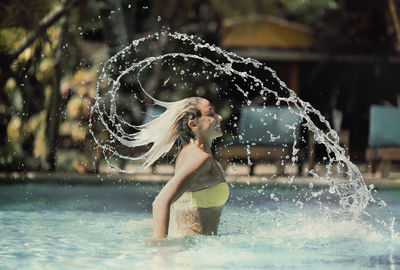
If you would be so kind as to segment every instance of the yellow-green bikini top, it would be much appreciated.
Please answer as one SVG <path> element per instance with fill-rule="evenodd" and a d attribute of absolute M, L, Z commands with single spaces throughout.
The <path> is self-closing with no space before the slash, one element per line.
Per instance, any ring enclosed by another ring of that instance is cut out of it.
<path fill-rule="evenodd" d="M 207 208 L 221 206 L 225 204 L 229 197 L 229 188 L 227 182 L 222 182 L 210 187 L 193 192 L 185 192 L 191 199 L 191 206 L 195 208 Z"/>

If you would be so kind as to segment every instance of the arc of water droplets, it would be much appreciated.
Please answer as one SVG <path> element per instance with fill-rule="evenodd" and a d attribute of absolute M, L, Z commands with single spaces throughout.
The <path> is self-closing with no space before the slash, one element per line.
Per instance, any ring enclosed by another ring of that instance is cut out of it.
<path fill-rule="evenodd" d="M 100 73 L 97 85 L 95 101 L 91 109 L 91 116 L 95 113 L 102 124 L 111 136 L 111 142 L 117 141 L 123 145 L 129 147 L 135 135 L 125 132 L 120 123 L 134 128 L 138 127 L 123 120 L 117 113 L 116 97 L 121 78 L 131 72 L 137 70 L 137 81 L 140 88 L 146 95 L 150 96 L 143 87 L 140 78 L 141 72 L 155 62 L 169 57 L 174 58 L 178 57 L 199 60 L 214 67 L 217 72 L 222 72 L 228 75 L 236 74 L 245 80 L 251 80 L 262 89 L 259 94 L 266 100 L 265 94 L 271 94 L 276 98 L 278 107 L 281 103 L 286 103 L 291 113 L 298 115 L 305 120 L 304 124 L 313 134 L 316 142 L 325 145 L 329 159 L 326 177 L 330 183 L 329 192 L 338 194 L 340 204 L 344 209 L 353 214 L 353 218 L 358 218 L 370 202 L 375 202 L 363 179 L 362 175 L 357 166 L 350 161 L 344 150 L 339 144 L 339 137 L 319 111 L 313 108 L 311 104 L 302 100 L 278 78 L 273 70 L 256 60 L 239 56 L 231 52 L 227 52 L 218 47 L 202 42 L 194 42 L 195 37 L 180 33 L 163 32 L 152 34 L 148 36 L 134 41 L 128 46 L 109 59 L 104 65 Z M 119 57 L 124 57 L 130 50 L 134 49 L 141 43 L 151 39 L 158 39 L 160 35 L 191 44 L 196 52 L 200 49 L 206 49 L 225 57 L 226 63 L 218 63 L 205 57 L 196 54 L 178 53 L 168 53 L 156 56 L 152 56 L 131 64 L 128 68 L 120 72 L 119 76 L 114 80 L 108 76 L 108 71 L 115 72 L 113 65 L 117 62 Z M 256 69 L 263 69 L 271 74 L 279 82 L 281 90 L 290 94 L 286 97 L 281 95 L 265 86 L 263 81 L 251 74 L 233 68 L 234 63 L 252 65 Z M 111 144 L 107 145 L 100 142 L 92 130 L 92 116 L 90 118 L 90 130 L 96 143 L 103 151 L 106 161 L 110 167 L 121 172 L 130 173 L 137 172 L 123 170 L 112 165 L 110 161 L 111 156 L 131 161 L 135 161 L 141 158 L 120 154 Z M 335 160 L 339 164 L 344 163 L 348 168 L 347 173 L 348 179 L 347 183 L 340 183 L 338 178 L 333 176 L 331 168 Z M 105 82 L 112 88 L 106 93 L 110 98 L 110 113 L 108 114 L 103 100 L 100 93 L 101 84 Z M 309 116 L 312 114 L 316 115 L 321 123 L 325 124 L 329 131 L 325 132 L 318 128 Z M 239 86 L 235 85 L 246 100 L 248 93 Z M 292 149 L 292 154 L 294 157 L 298 150 L 295 143 Z M 316 172 L 309 172 L 316 178 L 320 177 Z M 295 137 L 295 128 L 293 125 L 293 136 Z M 333 152 L 335 159 L 329 157 Z M 168 102 L 159 105 L 168 106 Z M 111 125 L 106 120 L 111 120 Z M 112 153 L 109 158 L 107 153 Z M 248 104 L 252 102 L 247 100 Z"/>

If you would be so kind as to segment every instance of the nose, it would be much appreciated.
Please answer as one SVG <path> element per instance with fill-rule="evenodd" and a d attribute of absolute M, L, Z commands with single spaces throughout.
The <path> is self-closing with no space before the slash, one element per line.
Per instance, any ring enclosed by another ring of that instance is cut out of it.
<path fill-rule="evenodd" d="M 216 114 L 217 117 L 216 118 L 218 122 L 221 122 L 222 120 L 222 116 L 221 116 L 218 114 Z"/>

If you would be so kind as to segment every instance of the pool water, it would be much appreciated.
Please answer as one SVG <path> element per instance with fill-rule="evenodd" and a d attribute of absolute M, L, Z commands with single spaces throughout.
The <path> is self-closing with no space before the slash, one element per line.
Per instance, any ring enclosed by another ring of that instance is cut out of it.
<path fill-rule="evenodd" d="M 370 216 L 366 215 L 359 221 L 354 221 L 339 209 L 336 199 L 330 194 L 313 197 L 309 188 L 299 188 L 253 185 L 237 185 L 231 187 L 231 196 L 223 212 L 218 236 L 206 236 L 200 235 L 153 242 L 152 234 L 151 202 L 162 186 L 149 184 L 79 185 L 24 184 L 20 185 L 4 185 L 0 187 L 0 269 L 214 269 L 263 269 L 267 268 L 308 269 L 337 269 L 384 268 L 395 269 L 400 267 L 400 241 L 398 224 L 384 226 L 380 222 L 390 223 L 390 217 L 400 218 L 400 191 L 394 190 L 381 191 L 373 195 L 386 201 L 392 213 L 385 207 L 371 206 L 366 209 Z"/>

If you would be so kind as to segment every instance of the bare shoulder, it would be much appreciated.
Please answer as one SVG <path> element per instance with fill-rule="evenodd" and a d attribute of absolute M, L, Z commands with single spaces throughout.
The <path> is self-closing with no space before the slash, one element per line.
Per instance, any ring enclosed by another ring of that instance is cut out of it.
<path fill-rule="evenodd" d="M 177 162 L 177 169 L 184 168 L 190 168 L 193 170 L 206 170 L 211 168 L 212 161 L 213 159 L 212 155 L 208 154 L 201 150 L 197 147 L 188 145 L 190 146 L 188 146 L 182 149 L 181 153 L 179 155 Z"/>

